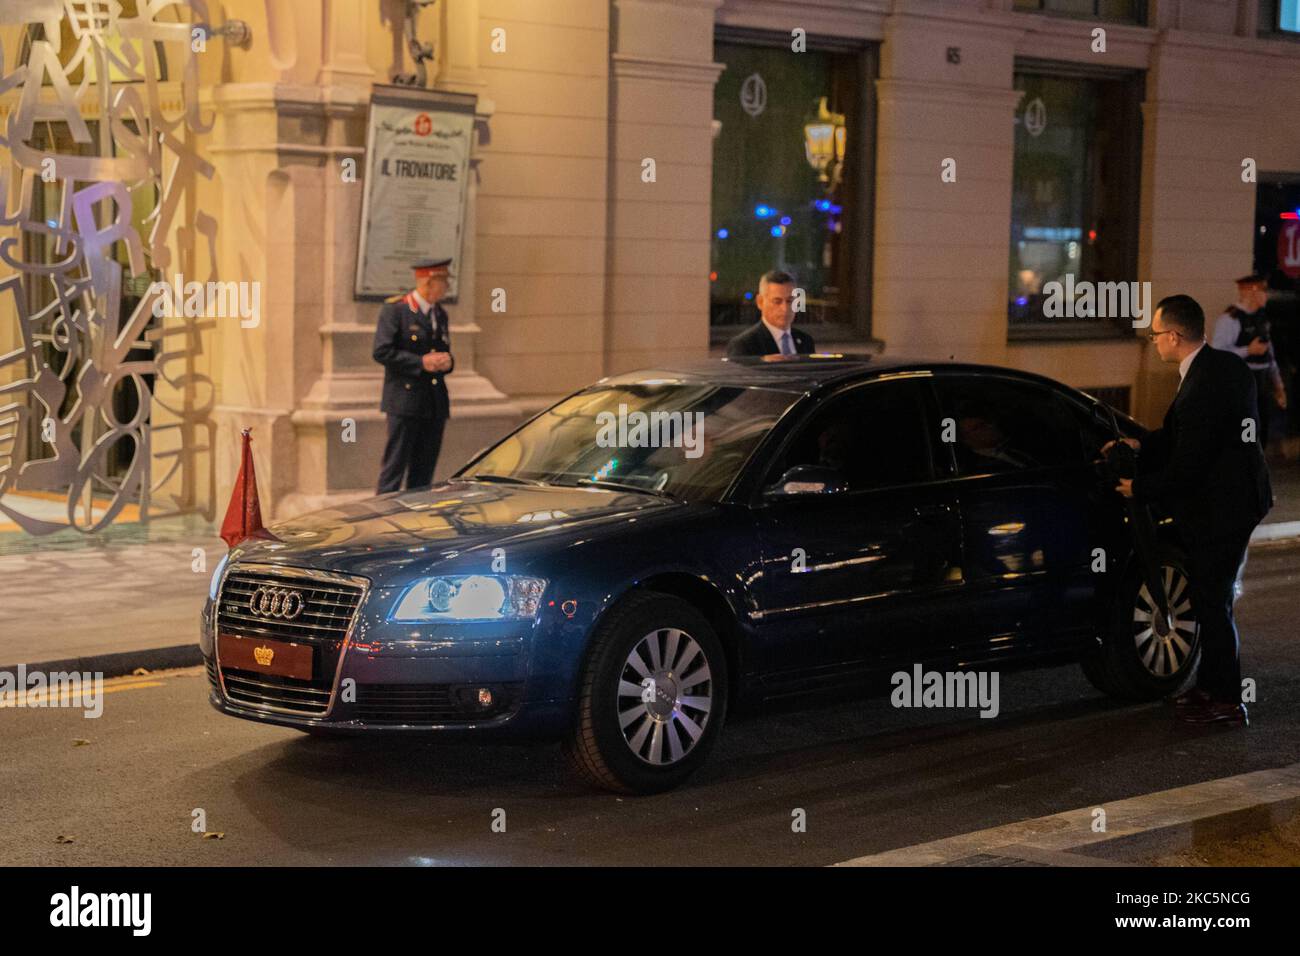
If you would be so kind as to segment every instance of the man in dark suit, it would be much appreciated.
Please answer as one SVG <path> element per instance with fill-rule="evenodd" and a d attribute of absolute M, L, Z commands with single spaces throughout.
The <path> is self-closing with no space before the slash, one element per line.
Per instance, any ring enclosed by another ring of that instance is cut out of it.
<path fill-rule="evenodd" d="M 1187 295 L 1175 295 L 1158 302 L 1149 334 L 1163 362 L 1179 364 L 1181 384 L 1162 426 L 1141 441 L 1125 439 L 1139 451 L 1137 478 L 1119 481 L 1118 492 L 1145 502 L 1160 502 L 1174 519 L 1185 548 L 1191 602 L 1200 626 L 1201 656 L 1196 687 L 1176 700 L 1178 718 L 1193 723 L 1248 723 L 1247 710 L 1242 702 L 1238 635 L 1233 617 L 1234 587 L 1253 530 L 1272 505 L 1272 490 L 1258 435 L 1258 412 L 1255 377 L 1237 355 L 1209 347 L 1205 340 L 1205 316 L 1199 304 Z"/>
<path fill-rule="evenodd" d="M 424 260 L 411 265 L 417 282 L 413 291 L 387 299 L 379 315 L 372 355 L 385 369 L 381 410 L 387 414 L 387 437 L 378 485 L 378 494 L 402 490 L 423 487 L 431 484 L 449 408 L 449 397 L 444 377 L 454 369 L 454 360 L 450 352 L 448 315 L 437 302 L 447 293 L 451 260 Z"/>
<path fill-rule="evenodd" d="M 727 353 L 728 357 L 747 356 L 810 354 L 815 350 L 813 338 L 807 333 L 793 328 L 794 310 L 793 306 L 794 278 L 783 271 L 770 271 L 761 278 L 755 302 L 761 313 L 760 321 L 728 342 Z"/>

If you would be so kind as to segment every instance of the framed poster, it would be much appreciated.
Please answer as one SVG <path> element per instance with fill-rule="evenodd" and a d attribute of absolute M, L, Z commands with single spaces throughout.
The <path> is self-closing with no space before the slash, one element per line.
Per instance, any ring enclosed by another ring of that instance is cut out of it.
<path fill-rule="evenodd" d="M 412 283 L 410 263 L 423 258 L 451 258 L 453 274 L 446 299 L 456 300 L 462 252 L 469 164 L 477 98 L 473 95 L 405 87 L 377 85 L 373 88 L 369 114 L 363 199 L 354 290 L 355 300 L 377 300 L 408 290 Z"/>

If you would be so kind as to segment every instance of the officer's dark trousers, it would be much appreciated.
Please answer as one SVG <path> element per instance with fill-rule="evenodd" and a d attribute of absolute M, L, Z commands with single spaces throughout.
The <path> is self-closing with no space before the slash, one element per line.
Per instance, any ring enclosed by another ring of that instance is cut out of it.
<path fill-rule="evenodd" d="M 1187 557 L 1190 597 L 1200 627 L 1201 657 L 1196 685 L 1219 702 L 1241 703 L 1241 677 L 1238 634 L 1233 616 L 1234 586 L 1239 568 L 1244 560 L 1252 526 L 1211 540 L 1188 542 Z"/>
<path fill-rule="evenodd" d="M 431 484 L 443 434 L 444 420 L 431 418 L 388 414 L 387 419 L 387 435 L 377 492 L 382 493 L 403 490 L 403 480 L 407 490 L 423 487 Z"/>

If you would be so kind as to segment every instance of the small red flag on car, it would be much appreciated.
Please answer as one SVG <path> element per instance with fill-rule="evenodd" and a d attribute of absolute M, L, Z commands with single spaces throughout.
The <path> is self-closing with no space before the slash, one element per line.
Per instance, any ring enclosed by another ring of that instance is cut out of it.
<path fill-rule="evenodd" d="M 220 536 L 231 549 L 251 536 L 272 537 L 263 527 L 253 459 L 251 451 L 251 429 L 242 429 L 242 444 L 241 465 L 221 529 Z"/>

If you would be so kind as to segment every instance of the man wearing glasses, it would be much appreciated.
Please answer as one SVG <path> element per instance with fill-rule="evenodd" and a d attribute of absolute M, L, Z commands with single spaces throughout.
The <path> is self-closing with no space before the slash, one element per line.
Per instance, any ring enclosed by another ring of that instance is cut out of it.
<path fill-rule="evenodd" d="M 449 344 L 449 320 L 439 301 L 448 291 L 451 259 L 427 259 L 412 264 L 416 285 L 412 291 L 386 299 L 380 313 L 373 348 L 373 359 L 385 367 L 381 410 L 387 414 L 387 436 L 377 493 L 397 491 L 431 485 L 446 420 L 449 416 L 449 397 L 444 378 L 455 367 Z"/>
<path fill-rule="evenodd" d="M 1163 363 L 1178 363 L 1181 384 L 1162 426 L 1142 440 L 1123 439 L 1139 452 L 1137 478 L 1119 480 L 1119 494 L 1160 505 L 1175 519 L 1185 550 L 1191 602 L 1200 626 L 1201 656 L 1196 688 L 1175 699 L 1177 717 L 1191 723 L 1248 723 L 1246 708 L 1242 702 L 1238 636 L 1233 616 L 1234 586 L 1252 531 L 1272 505 L 1272 490 L 1258 435 L 1258 409 L 1255 379 L 1244 361 L 1231 353 L 1206 346 L 1204 312 L 1191 296 L 1175 295 L 1158 302 L 1149 335 Z"/>

